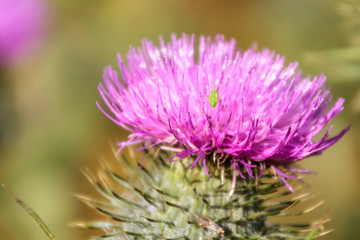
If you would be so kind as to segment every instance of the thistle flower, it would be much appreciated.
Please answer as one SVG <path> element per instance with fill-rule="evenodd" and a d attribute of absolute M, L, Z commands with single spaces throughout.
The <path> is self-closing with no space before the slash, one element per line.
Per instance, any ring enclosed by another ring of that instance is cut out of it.
<path fill-rule="evenodd" d="M 43 2 L 39 0 L 0 0 L 0 63 L 4 64 L 5 63 L 13 60 L 31 44 L 41 32 L 43 25 L 43 20 L 45 9 Z"/>
<path fill-rule="evenodd" d="M 245 172 L 254 178 L 252 168 L 261 168 L 260 176 L 265 169 L 271 167 L 292 191 L 291 187 L 286 183 L 286 178 L 294 178 L 291 173 L 304 172 L 290 165 L 304 158 L 324 151 L 340 139 L 349 130 L 349 127 L 329 139 L 330 127 L 319 141 L 312 140 L 343 108 L 344 99 L 340 98 L 329 108 L 332 97 L 325 83 L 326 77 L 322 75 L 313 77 L 305 76 L 297 70 L 298 62 L 285 65 L 285 58 L 267 49 L 257 51 L 256 47 L 243 51 L 236 49 L 235 40 L 226 41 L 222 35 L 216 36 L 213 42 L 210 37 L 201 36 L 197 55 L 194 46 L 194 35 L 189 36 L 184 34 L 180 39 L 173 34 L 168 44 L 160 36 L 160 46 L 156 46 L 149 40 L 143 40 L 140 48 L 131 47 L 127 55 L 127 66 L 119 55 L 118 60 L 124 83 L 120 83 L 117 72 L 108 66 L 104 71 L 104 83 L 99 85 L 99 92 L 110 111 L 109 113 L 98 105 L 102 112 L 117 124 L 130 131 L 129 141 L 119 142 L 120 150 L 125 146 L 143 142 L 146 147 L 158 145 L 162 148 L 176 153 L 168 161 L 187 160 L 187 165 L 192 168 L 201 163 L 208 176 L 207 165 L 214 161 L 217 166 L 228 164 L 233 168 L 234 180 L 236 172 L 243 178 Z M 287 169 L 288 174 L 280 169 Z"/>

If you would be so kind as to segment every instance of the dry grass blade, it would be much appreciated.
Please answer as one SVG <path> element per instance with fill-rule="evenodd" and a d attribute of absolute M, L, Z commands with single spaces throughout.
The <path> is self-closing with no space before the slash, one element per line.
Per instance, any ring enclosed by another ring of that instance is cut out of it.
<path fill-rule="evenodd" d="M 2 187 L 12 196 L 16 203 L 22 207 L 36 222 L 49 238 L 49 239 L 56 240 L 55 236 L 54 235 L 42 220 L 39 216 L 32 208 L 27 205 L 21 200 L 14 195 L 7 187 L 5 184 L 1 184 Z"/>

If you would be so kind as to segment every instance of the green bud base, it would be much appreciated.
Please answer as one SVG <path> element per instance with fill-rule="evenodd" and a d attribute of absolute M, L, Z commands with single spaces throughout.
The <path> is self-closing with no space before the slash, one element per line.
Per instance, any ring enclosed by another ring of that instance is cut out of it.
<path fill-rule="evenodd" d="M 286 188 L 281 180 L 275 178 L 271 169 L 267 169 L 263 175 L 257 179 L 248 178 L 244 179 L 236 174 L 236 185 L 232 187 L 233 173 L 233 168 L 225 165 L 219 168 L 214 164 L 207 166 L 210 176 L 209 178 L 200 164 L 191 169 L 185 161 L 169 163 L 162 160 L 169 157 L 161 151 L 155 159 L 150 153 L 142 166 L 135 165 L 123 156 L 118 158 L 123 172 L 128 173 L 124 177 L 105 165 L 96 178 L 88 171 L 84 173 L 97 190 L 107 200 L 96 200 L 88 197 L 78 196 L 81 200 L 109 217 L 110 220 L 90 222 L 78 225 L 89 228 L 105 230 L 105 235 L 92 239 L 112 239 L 116 240 L 125 239 L 187 239 L 191 240 L 210 239 L 253 239 L 259 240 L 282 239 L 306 239 L 313 228 L 313 224 L 271 224 L 269 219 L 274 216 L 294 216 L 301 215 L 307 211 L 289 211 L 290 208 L 304 200 L 304 195 L 298 196 L 293 194 Z"/>

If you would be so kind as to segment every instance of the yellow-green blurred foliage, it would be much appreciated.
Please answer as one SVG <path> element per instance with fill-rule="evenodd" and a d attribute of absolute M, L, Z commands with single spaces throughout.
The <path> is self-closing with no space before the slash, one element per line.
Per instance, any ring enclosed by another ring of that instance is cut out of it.
<path fill-rule="evenodd" d="M 319 219 L 331 208 L 332 221 L 325 226 L 337 230 L 322 239 L 360 239 L 360 190 L 359 184 L 360 102 L 359 98 L 360 76 L 349 81 L 342 81 L 341 77 L 332 77 L 331 71 L 313 65 L 304 57 L 306 53 L 327 51 L 347 47 L 346 32 L 342 30 L 343 19 L 337 12 L 337 2 L 330 0 L 278 0 L 250 1 L 230 0 L 226 1 L 184 0 L 54 0 L 49 2 L 48 26 L 44 41 L 31 56 L 26 56 L 19 62 L 2 70 L 1 81 L 2 92 L 6 92 L 6 98 L 1 98 L 1 105 L 8 110 L 6 126 L 1 126 L 4 136 L 0 144 L 0 183 L 6 183 L 11 190 L 36 210 L 60 240 L 85 239 L 93 232 L 69 227 L 69 223 L 78 220 L 89 220 L 99 216 L 70 195 L 76 193 L 95 193 L 78 169 L 84 166 L 95 166 L 99 158 L 111 158 L 111 146 L 118 140 L 126 140 L 126 133 L 100 113 L 95 104 L 100 98 L 96 87 L 102 79 L 103 68 L 109 64 L 116 65 L 116 53 L 126 54 L 129 45 L 137 46 L 144 37 L 157 41 L 160 34 L 169 39 L 170 33 L 193 33 L 213 36 L 218 33 L 235 38 L 239 47 L 246 49 L 256 41 L 260 48 L 267 47 L 286 57 L 288 62 L 298 60 L 304 73 L 313 75 L 323 72 L 327 75 L 334 97 L 346 97 L 345 110 L 334 120 L 334 134 L 351 123 L 352 128 L 339 143 L 321 155 L 303 161 L 303 166 L 319 173 L 315 176 L 306 176 L 305 181 L 311 185 L 310 192 L 319 192 L 317 199 L 325 199 L 325 204 L 313 213 L 306 216 L 302 220 Z M 35 223 L 11 198 L 5 191 L 0 191 L 0 238 L 9 240 L 32 239 L 47 239 Z"/>

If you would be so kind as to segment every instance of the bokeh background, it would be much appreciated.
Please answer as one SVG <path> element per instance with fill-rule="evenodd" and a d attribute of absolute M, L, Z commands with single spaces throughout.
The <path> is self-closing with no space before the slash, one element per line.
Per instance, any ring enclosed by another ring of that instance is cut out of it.
<path fill-rule="evenodd" d="M 360 63 L 359 38 L 360 14 L 356 8 L 356 1 L 314 0 L 213 1 L 197 0 L 151 0 L 143 1 L 121 0 L 53 0 L 44 2 L 41 28 L 25 50 L 0 66 L 0 183 L 4 183 L 29 205 L 33 207 L 59 239 L 86 239 L 95 232 L 69 227 L 70 223 L 79 220 L 88 220 L 100 217 L 71 195 L 77 193 L 95 193 L 79 169 L 85 166 L 96 169 L 98 159 L 112 158 L 112 147 L 116 141 L 126 139 L 126 133 L 101 114 L 94 103 L 100 99 L 96 86 L 102 79 L 102 72 L 106 64 L 116 66 L 116 53 L 126 54 L 129 45 L 137 46 L 144 37 L 157 41 L 159 34 L 169 39 L 170 34 L 194 33 L 213 36 L 219 32 L 229 38 L 235 38 L 239 47 L 245 49 L 257 42 L 260 48 L 267 47 L 286 57 L 287 62 L 299 61 L 304 73 L 314 75 L 323 72 L 327 75 L 335 99 L 341 96 L 346 99 L 344 111 L 333 121 L 334 126 L 333 135 L 352 123 L 351 131 L 333 147 L 320 155 L 303 161 L 301 165 L 315 171 L 318 175 L 305 177 L 305 181 L 311 186 L 310 191 L 318 193 L 318 199 L 327 201 L 312 215 L 304 216 L 304 220 L 322 217 L 331 209 L 332 222 L 326 224 L 326 228 L 335 228 L 334 232 L 320 239 L 360 239 L 360 160 Z M 0 238 L 9 240 L 32 239 L 48 239 L 34 222 L 11 198 L 6 192 L 0 189 Z"/>

